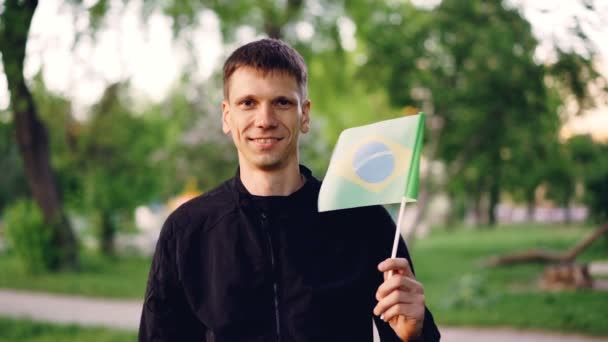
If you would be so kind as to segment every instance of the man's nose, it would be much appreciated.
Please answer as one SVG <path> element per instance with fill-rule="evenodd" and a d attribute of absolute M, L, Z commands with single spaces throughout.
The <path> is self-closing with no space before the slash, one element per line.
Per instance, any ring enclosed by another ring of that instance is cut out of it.
<path fill-rule="evenodd" d="M 257 127 L 262 128 L 272 128 L 277 126 L 277 121 L 274 109 L 271 103 L 265 103 L 265 102 L 260 105 L 259 109 L 256 114 L 256 121 L 255 123 Z"/>

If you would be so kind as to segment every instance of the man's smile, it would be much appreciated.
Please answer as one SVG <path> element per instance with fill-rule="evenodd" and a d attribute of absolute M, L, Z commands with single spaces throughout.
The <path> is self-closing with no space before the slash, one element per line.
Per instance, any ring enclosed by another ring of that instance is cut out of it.
<path fill-rule="evenodd" d="M 282 140 L 284 139 L 281 137 L 255 137 L 253 138 L 247 138 L 248 141 L 252 142 L 256 145 L 263 148 L 268 148 L 272 147 Z"/>

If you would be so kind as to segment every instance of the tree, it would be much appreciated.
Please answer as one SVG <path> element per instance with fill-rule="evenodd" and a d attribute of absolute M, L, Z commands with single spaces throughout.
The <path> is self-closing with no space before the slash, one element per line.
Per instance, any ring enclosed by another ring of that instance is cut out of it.
<path fill-rule="evenodd" d="M 530 195 L 543 178 L 543 165 L 548 159 L 547 146 L 558 143 L 557 134 L 560 119 L 552 98 L 552 92 L 557 91 L 575 95 L 577 101 L 589 98 L 585 85 L 597 80 L 597 73 L 589 71 L 591 57 L 573 53 L 559 54 L 556 62 L 548 65 L 536 63 L 534 53 L 538 44 L 532 33 L 531 25 L 516 8 L 509 7 L 502 1 L 469 1 L 443 0 L 440 5 L 430 11 L 418 9 L 409 4 L 393 3 L 377 7 L 370 13 L 352 11 L 356 23 L 364 23 L 366 18 L 373 18 L 361 26 L 361 36 L 367 43 L 367 60 L 362 73 L 372 86 L 386 86 L 392 104 L 400 107 L 408 105 L 423 107 L 425 102 L 432 103 L 433 112 L 429 115 L 438 117 L 442 123 L 440 133 L 435 135 L 439 140 L 438 157 L 447 164 L 448 179 L 459 184 L 455 187 L 468 192 L 477 209 L 485 202 L 489 224 L 495 222 L 495 207 L 504 191 L 518 188 L 512 176 L 515 169 L 530 202 Z M 554 79 L 553 85 L 545 80 Z"/>
<path fill-rule="evenodd" d="M 575 195 L 576 176 L 572 158 L 569 152 L 570 152 L 564 144 L 557 144 L 553 149 L 550 160 L 547 166 L 546 177 L 545 181 L 548 186 L 547 196 L 555 201 L 559 205 L 565 208 L 566 214 L 566 222 L 570 222 L 570 214 L 569 207 Z"/>
<path fill-rule="evenodd" d="M 150 201 L 158 196 L 160 189 L 162 164 L 154 159 L 156 152 L 160 150 L 165 142 L 163 131 L 166 122 L 150 115 L 139 115 L 133 112 L 132 106 L 120 95 L 126 93 L 126 85 L 118 83 L 108 87 L 99 102 L 93 106 L 90 118 L 81 124 L 80 132 L 77 137 L 76 165 L 77 163 L 79 183 L 82 188 L 81 209 L 91 214 L 94 219 L 101 251 L 106 255 L 114 255 L 114 240 L 120 222 L 129 222 L 136 206 Z"/>
<path fill-rule="evenodd" d="M 313 102 L 313 123 L 316 129 L 312 134 L 322 133 L 315 137 L 313 145 L 309 147 L 307 141 L 303 145 L 303 153 L 307 161 L 312 161 L 316 173 L 322 175 L 329 161 L 327 155 L 322 158 L 321 153 L 328 153 L 328 145 L 332 145 L 337 139 L 340 132 L 345 128 L 399 115 L 399 109 L 389 107 L 383 88 L 371 91 L 362 83 L 354 82 L 358 67 L 355 54 L 351 54 L 343 48 L 339 23 L 347 18 L 346 1 L 317 1 L 291 0 L 280 2 L 273 1 L 199 2 L 173 0 L 175 1 L 148 1 L 144 4 L 147 14 L 158 8 L 172 18 L 176 35 L 188 34 L 187 28 L 195 26 L 200 18 L 199 14 L 205 10 L 212 10 L 219 16 L 225 40 L 230 42 L 237 28 L 245 26 L 252 28 L 257 33 L 288 41 L 304 56 L 309 68 L 309 96 Z M 300 24 L 309 25 L 314 31 L 314 37 L 309 41 L 299 39 L 297 28 Z M 356 6 L 364 11 L 372 7 L 370 3 L 356 2 Z M 187 39 L 195 40 L 199 37 L 188 37 Z"/>
<path fill-rule="evenodd" d="M 57 181 L 50 164 L 49 142 L 48 131 L 44 121 L 40 119 L 36 103 L 23 76 L 23 70 L 28 33 L 32 18 L 38 5 L 37 1 L 26 1 L 8 0 L 0 5 L 1 18 L 0 29 L 2 60 L 6 71 L 11 97 L 11 110 L 25 170 L 34 198 L 43 211 L 46 221 L 52 223 L 57 248 L 65 251 L 66 260 L 59 263 L 74 264 L 76 259 L 76 246 L 75 239 L 62 209 L 61 193 L 57 185 Z M 148 13 L 155 9 L 159 8 L 174 19 L 176 33 L 187 27 L 194 25 L 201 11 L 207 9 L 215 10 L 222 20 L 223 32 L 232 32 L 244 22 L 251 24 L 273 37 L 283 37 L 287 26 L 300 15 L 304 1 L 290 0 L 283 4 L 276 4 L 272 1 L 232 3 L 228 5 L 213 1 L 205 4 L 192 1 L 145 2 L 144 9 Z M 85 33 L 95 33 L 101 26 L 111 4 L 106 0 L 99 0 L 87 9 L 80 0 L 64 1 L 78 10 L 77 15 L 89 16 L 91 27 L 85 28 Z M 76 32 L 78 36 L 83 32 Z"/>
<path fill-rule="evenodd" d="M 75 267 L 77 263 L 77 246 L 75 238 L 62 207 L 61 193 L 57 186 L 55 177 L 50 162 L 48 135 L 46 128 L 39 117 L 37 108 L 23 74 L 26 48 L 30 24 L 38 3 L 36 0 L 6 0 L 0 7 L 0 51 L 10 94 L 10 109 L 12 113 L 14 122 L 17 142 L 23 163 L 26 177 L 33 197 L 43 213 L 44 221 L 52 231 L 52 238 L 53 244 L 57 249 L 57 260 L 52 264 L 52 268 L 69 267 Z"/>
<path fill-rule="evenodd" d="M 1 119 L 2 115 L 0 112 L 0 170 L 2 170 L 2 177 L 0 177 L 0 212 L 8 205 L 11 200 L 21 197 L 26 197 L 28 193 L 26 182 L 19 154 L 17 147 L 14 143 L 14 130 L 10 121 L 6 122 Z"/>
<path fill-rule="evenodd" d="M 605 222 L 608 218 L 608 144 L 594 142 L 590 135 L 581 135 L 570 138 L 566 145 L 570 153 L 576 179 L 583 184 L 585 193 L 582 201 L 589 206 L 591 217 L 598 222 Z"/>

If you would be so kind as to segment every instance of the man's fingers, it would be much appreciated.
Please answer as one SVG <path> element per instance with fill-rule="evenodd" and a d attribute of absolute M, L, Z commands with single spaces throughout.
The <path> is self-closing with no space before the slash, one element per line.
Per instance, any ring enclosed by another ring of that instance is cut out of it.
<path fill-rule="evenodd" d="M 378 270 L 382 272 L 387 272 L 392 270 L 393 273 L 401 271 L 407 276 L 414 278 L 416 278 L 411 270 L 409 263 L 406 258 L 388 258 L 380 263 L 378 266 Z"/>
<path fill-rule="evenodd" d="M 385 311 L 383 312 L 382 317 L 384 321 L 388 322 L 393 319 L 401 315 L 407 318 L 413 318 L 419 315 L 417 307 L 415 305 L 406 303 L 399 303 L 390 307 Z"/>
<path fill-rule="evenodd" d="M 387 280 L 380 285 L 376 293 L 376 299 L 380 300 L 385 297 L 390 293 L 397 290 L 404 292 L 410 292 L 420 294 L 424 294 L 424 290 L 423 286 L 419 282 L 414 279 L 406 277 L 402 275 L 396 275 Z"/>
<path fill-rule="evenodd" d="M 380 316 L 384 314 L 394 306 L 402 306 L 402 304 L 413 305 L 418 305 L 424 302 L 424 297 L 423 295 L 405 292 L 399 291 L 393 291 L 383 299 L 379 301 L 373 311 L 374 315 Z M 386 320 L 388 318 L 382 317 Z M 424 305 L 421 306 L 424 307 Z M 401 313 L 404 314 L 404 312 Z"/>
<path fill-rule="evenodd" d="M 395 275 L 405 275 L 405 271 L 400 269 L 394 269 L 396 270 L 392 270 L 385 272 L 383 272 L 383 276 L 384 280 L 385 281 Z"/>

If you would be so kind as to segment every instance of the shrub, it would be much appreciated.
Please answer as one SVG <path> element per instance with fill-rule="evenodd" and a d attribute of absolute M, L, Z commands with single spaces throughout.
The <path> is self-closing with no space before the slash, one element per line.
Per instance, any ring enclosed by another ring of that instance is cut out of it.
<path fill-rule="evenodd" d="M 52 230 L 44 224 L 42 213 L 36 204 L 30 200 L 21 200 L 6 208 L 4 216 L 8 248 L 13 251 L 20 261 L 25 271 L 33 273 L 49 270 L 55 262 L 56 255 L 53 251 L 52 240 Z"/>

